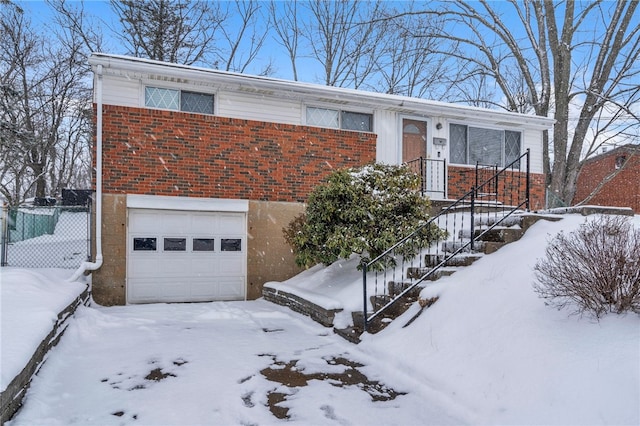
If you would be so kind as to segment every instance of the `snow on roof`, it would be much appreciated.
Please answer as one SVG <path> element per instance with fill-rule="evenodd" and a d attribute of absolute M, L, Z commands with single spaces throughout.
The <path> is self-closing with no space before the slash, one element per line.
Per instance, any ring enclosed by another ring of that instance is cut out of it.
<path fill-rule="evenodd" d="M 142 75 L 159 75 L 171 78 L 176 82 L 187 82 L 214 83 L 227 89 L 258 93 L 266 96 L 283 97 L 297 97 L 330 103 L 354 104 L 405 113 L 420 113 L 445 117 L 453 119 L 467 119 L 488 120 L 499 124 L 516 125 L 543 130 L 552 128 L 555 121 L 551 118 L 448 103 L 417 98 L 302 82 L 244 74 L 119 55 L 100 53 L 93 53 L 88 60 L 94 71 L 98 73 L 98 67 L 102 66 L 100 72 L 110 74 L 138 73 Z"/>

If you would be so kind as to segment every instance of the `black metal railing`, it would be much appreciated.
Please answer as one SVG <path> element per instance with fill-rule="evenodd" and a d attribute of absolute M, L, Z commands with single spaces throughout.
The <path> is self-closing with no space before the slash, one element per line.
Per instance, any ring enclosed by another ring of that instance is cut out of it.
<path fill-rule="evenodd" d="M 430 196 L 432 198 L 437 197 L 442 199 L 446 198 L 447 168 L 446 159 L 432 159 L 421 157 L 405 163 L 412 171 L 420 176 L 421 184 L 421 194 Z"/>
<path fill-rule="evenodd" d="M 445 272 L 444 267 L 465 264 L 465 256 L 474 256 L 475 249 L 482 249 L 479 243 L 487 232 L 499 225 L 508 217 L 519 210 L 529 210 L 530 184 L 529 161 L 530 155 L 528 149 L 523 155 L 488 177 L 477 171 L 478 180 L 468 192 L 421 226 L 375 258 L 362 264 L 363 288 L 363 327 L 365 332 L 373 319 L 380 318 L 397 302 L 411 292 L 415 293 L 416 287 L 426 281 L 435 279 Z M 407 252 L 406 245 L 416 245 L 418 240 L 423 240 L 424 233 L 434 225 L 446 231 L 446 236 L 431 242 L 428 247 L 417 247 L 418 254 L 408 259 L 400 253 Z"/>

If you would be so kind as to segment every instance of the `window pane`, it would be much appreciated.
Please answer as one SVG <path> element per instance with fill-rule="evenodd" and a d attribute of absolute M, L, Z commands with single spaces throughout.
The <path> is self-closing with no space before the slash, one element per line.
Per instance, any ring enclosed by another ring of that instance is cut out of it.
<path fill-rule="evenodd" d="M 186 238 L 164 238 L 164 251 L 186 251 Z"/>
<path fill-rule="evenodd" d="M 307 124 L 313 126 L 336 128 L 339 128 L 339 111 L 335 110 L 320 108 L 307 107 Z"/>
<path fill-rule="evenodd" d="M 456 124 L 450 124 L 450 162 L 456 164 L 467 164 L 467 126 Z"/>
<path fill-rule="evenodd" d="M 156 238 L 133 238 L 133 251 L 156 251 Z"/>
<path fill-rule="evenodd" d="M 214 251 L 214 244 L 215 240 L 212 238 L 194 238 L 193 241 L 193 251 Z"/>
<path fill-rule="evenodd" d="M 190 112 L 206 114 L 213 114 L 213 95 L 209 94 L 181 91 L 181 110 L 186 112 Z"/>
<path fill-rule="evenodd" d="M 520 157 L 521 153 L 520 141 L 521 137 L 521 133 L 514 131 L 505 131 L 505 165 L 511 164 L 515 160 Z M 519 162 L 514 164 L 514 167 L 519 168 Z"/>
<path fill-rule="evenodd" d="M 504 132 L 499 130 L 469 127 L 468 134 L 469 164 L 498 165 L 503 165 L 502 160 L 502 147 Z"/>
<path fill-rule="evenodd" d="M 342 129 L 348 130 L 367 131 L 372 131 L 372 114 L 361 113 L 342 111 Z"/>
<path fill-rule="evenodd" d="M 150 87 L 145 87 L 145 106 L 154 108 L 158 108 L 175 110 L 179 110 L 179 92 L 178 90 Z"/>
<path fill-rule="evenodd" d="M 221 251 L 241 251 L 241 239 L 221 239 Z"/>

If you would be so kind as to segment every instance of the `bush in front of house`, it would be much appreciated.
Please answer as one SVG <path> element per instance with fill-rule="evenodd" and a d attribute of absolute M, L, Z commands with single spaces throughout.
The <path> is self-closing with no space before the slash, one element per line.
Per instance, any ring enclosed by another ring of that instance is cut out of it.
<path fill-rule="evenodd" d="M 364 167 L 338 170 L 332 173 L 325 182 L 314 189 L 308 199 L 306 211 L 295 219 L 283 230 L 285 238 L 295 252 L 297 265 L 305 267 L 320 263 L 328 265 L 339 259 L 345 259 L 356 253 L 367 259 L 373 259 L 428 220 L 429 199 L 420 195 L 420 178 L 404 166 L 371 164 Z M 416 255 L 420 246 L 425 247 L 445 234 L 434 225 L 425 228 L 417 240 L 400 251 L 406 257 Z"/>
<path fill-rule="evenodd" d="M 598 318 L 609 312 L 618 313 L 629 311 L 640 313 L 640 229 L 635 229 L 626 217 L 616 216 L 602 216 L 581 225 L 579 229 L 567 235 L 561 233 L 551 240 L 546 250 L 546 257 L 538 261 L 535 267 L 537 281 L 534 285 L 534 290 L 550 304 L 559 308 L 570 307 L 574 309 L 574 313 L 589 313 Z"/>

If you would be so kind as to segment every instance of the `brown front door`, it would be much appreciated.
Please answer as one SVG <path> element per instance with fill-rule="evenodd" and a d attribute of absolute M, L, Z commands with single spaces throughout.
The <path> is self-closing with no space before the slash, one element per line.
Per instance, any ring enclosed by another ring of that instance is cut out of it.
<path fill-rule="evenodd" d="M 427 154 L 426 144 L 427 142 L 427 125 L 425 121 L 409 119 L 403 119 L 402 122 L 403 129 L 402 138 L 402 163 L 407 162 L 421 158 L 419 157 L 426 158 Z"/>

